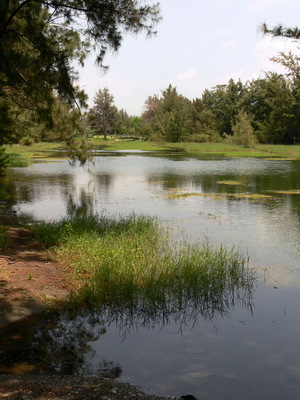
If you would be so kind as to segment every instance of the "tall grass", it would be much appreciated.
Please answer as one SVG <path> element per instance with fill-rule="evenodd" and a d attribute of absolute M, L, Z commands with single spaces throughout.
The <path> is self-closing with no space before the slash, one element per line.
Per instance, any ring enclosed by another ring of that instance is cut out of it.
<path fill-rule="evenodd" d="M 30 157 L 29 157 L 24 154 L 23 155 L 18 153 L 10 153 L 9 156 L 8 166 L 11 167 L 26 167 L 30 166 L 32 162 Z"/>
<path fill-rule="evenodd" d="M 9 239 L 7 235 L 7 230 L 3 227 L 0 226 L 0 249 L 6 247 L 6 246 L 9 242 Z"/>
<path fill-rule="evenodd" d="M 129 308 L 136 311 L 143 309 L 150 313 L 160 311 L 181 310 L 191 306 L 207 316 L 211 316 L 215 312 L 225 313 L 235 302 L 250 296 L 254 281 L 254 275 L 248 266 L 248 261 L 237 250 L 228 250 L 222 246 L 215 249 L 207 239 L 200 245 L 181 243 L 174 244 L 170 238 L 166 229 L 162 228 L 156 219 L 133 215 L 129 217 L 117 219 L 109 219 L 102 217 L 85 217 L 70 221 L 48 224 L 40 224 L 34 228 L 37 237 L 42 238 L 46 244 L 56 245 L 56 251 L 59 259 L 67 264 L 72 273 L 72 278 L 76 287 L 71 300 L 80 305 L 95 307 L 109 306 L 115 308 Z"/>
<path fill-rule="evenodd" d="M 40 142 L 42 143 L 35 143 L 29 146 L 21 145 L 17 144 L 5 146 L 6 153 L 9 157 L 9 167 L 25 167 L 29 166 L 32 162 L 34 160 L 42 158 L 50 158 L 54 155 L 57 150 L 65 150 L 65 145 L 58 143 Z M 64 157 L 67 156 L 63 152 L 60 156 L 64 155 Z"/>

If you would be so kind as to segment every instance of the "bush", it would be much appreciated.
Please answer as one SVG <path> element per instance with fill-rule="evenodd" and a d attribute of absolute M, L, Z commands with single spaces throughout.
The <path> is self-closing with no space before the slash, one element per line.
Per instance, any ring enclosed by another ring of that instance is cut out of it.
<path fill-rule="evenodd" d="M 257 140 L 254 134 L 253 128 L 251 124 L 251 120 L 249 116 L 245 111 L 241 110 L 238 114 L 235 122 L 232 126 L 233 135 L 231 136 L 224 134 L 226 141 L 230 144 L 240 145 L 246 148 L 253 148 L 257 145 Z"/>

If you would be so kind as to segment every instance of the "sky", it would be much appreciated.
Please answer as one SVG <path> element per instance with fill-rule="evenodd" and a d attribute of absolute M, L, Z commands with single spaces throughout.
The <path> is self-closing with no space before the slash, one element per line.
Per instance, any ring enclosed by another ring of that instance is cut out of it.
<path fill-rule="evenodd" d="M 89 96 L 89 106 L 93 106 L 93 98 L 98 90 L 107 88 L 114 97 L 115 105 L 120 109 L 124 109 L 130 115 L 141 115 L 146 100 L 149 96 L 158 95 L 171 84 L 179 93 L 192 100 L 200 97 L 205 89 L 211 89 L 218 84 L 225 84 L 232 78 L 243 82 L 265 76 L 266 71 L 284 72 L 283 68 L 269 60 L 281 51 L 299 53 L 296 43 L 290 40 L 265 37 L 259 31 L 259 27 L 264 21 L 271 27 L 280 23 L 290 27 L 299 26 L 300 0 L 159 0 L 162 19 L 157 26 L 157 35 L 149 39 L 142 32 L 137 36 L 126 35 L 118 52 L 107 56 L 104 63 L 109 65 L 109 70 L 104 74 L 95 65 L 95 57 L 91 53 L 84 68 L 80 70 L 80 85 Z M 156 2 L 147 0 L 148 5 Z"/>

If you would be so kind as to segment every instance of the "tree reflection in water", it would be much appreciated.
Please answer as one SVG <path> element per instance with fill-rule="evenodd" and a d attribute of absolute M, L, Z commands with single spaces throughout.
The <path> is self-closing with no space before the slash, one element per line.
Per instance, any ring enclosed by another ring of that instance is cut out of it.
<path fill-rule="evenodd" d="M 96 355 L 91 343 L 97 341 L 101 341 L 101 336 L 105 334 L 108 327 L 115 326 L 123 340 L 126 340 L 126 335 L 141 328 L 152 329 L 154 325 L 162 328 L 174 322 L 178 327 L 178 334 L 182 333 L 183 328 L 187 326 L 194 327 L 204 320 L 212 320 L 218 316 L 229 316 L 234 306 L 238 305 L 247 308 L 251 314 L 253 310 L 252 295 L 253 287 L 240 287 L 222 293 L 221 297 L 213 297 L 206 300 L 202 297 L 191 299 L 187 298 L 184 303 L 173 301 L 160 307 L 141 302 L 133 306 L 106 307 L 101 309 L 52 312 L 47 312 L 39 316 L 30 318 L 17 324 L 13 324 L 0 332 L 2 340 L 0 368 L 1 373 L 24 373 L 45 374 L 89 375 L 96 375 L 102 377 L 119 378 L 122 373 L 122 368 L 118 363 L 101 358 L 101 354 Z M 101 359 L 96 368 L 92 361 L 96 356 Z"/>

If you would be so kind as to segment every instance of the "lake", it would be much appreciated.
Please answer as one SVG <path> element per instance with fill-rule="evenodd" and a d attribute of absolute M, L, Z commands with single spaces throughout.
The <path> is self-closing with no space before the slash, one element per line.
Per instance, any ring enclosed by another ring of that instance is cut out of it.
<path fill-rule="evenodd" d="M 115 315 L 63 317 L 56 327 L 46 328 L 55 349 L 65 345 L 71 336 L 78 345 L 77 353 L 81 354 L 80 363 L 73 362 L 71 373 L 97 375 L 110 372 L 122 380 L 139 386 L 153 394 L 178 397 L 189 392 L 200 399 L 274 399 L 300 399 L 300 180 L 300 161 L 245 158 L 199 157 L 187 154 L 157 154 L 149 152 L 114 152 L 104 151 L 94 158 L 94 163 L 84 167 L 72 166 L 65 160 L 36 163 L 27 168 L 11 168 L 3 183 L 10 187 L 14 197 L 13 209 L 21 216 L 36 220 L 55 220 L 91 212 L 110 216 L 127 215 L 131 213 L 157 216 L 178 240 L 183 236 L 192 242 L 201 242 L 207 237 L 216 245 L 234 246 L 251 259 L 249 264 L 257 269 L 258 282 L 250 302 L 237 301 L 222 316 L 216 313 L 209 318 L 201 313 L 164 317 L 157 315 L 146 320 L 140 316 Z M 85 349 L 76 334 L 83 326 L 86 336 Z M 62 364 L 50 362 L 54 371 L 66 372 Z M 33 339 L 37 342 L 43 334 L 41 329 Z"/>

